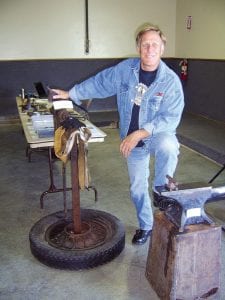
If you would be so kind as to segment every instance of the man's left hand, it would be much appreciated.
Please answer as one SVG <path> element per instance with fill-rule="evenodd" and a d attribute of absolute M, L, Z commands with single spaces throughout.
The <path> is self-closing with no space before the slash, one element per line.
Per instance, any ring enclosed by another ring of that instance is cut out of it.
<path fill-rule="evenodd" d="M 133 148 L 135 148 L 139 141 L 149 136 L 149 132 L 143 129 L 141 129 L 136 131 L 135 131 L 127 136 L 121 143 L 120 146 L 120 151 L 122 155 L 126 158 L 128 157 Z"/>

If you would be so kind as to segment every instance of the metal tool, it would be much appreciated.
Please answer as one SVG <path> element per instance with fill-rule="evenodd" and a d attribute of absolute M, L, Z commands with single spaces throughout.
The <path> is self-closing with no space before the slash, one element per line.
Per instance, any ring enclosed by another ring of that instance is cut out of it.
<path fill-rule="evenodd" d="M 205 202 L 212 202 L 220 200 L 224 198 L 225 201 L 225 186 L 214 188 L 211 186 L 199 186 L 199 184 L 190 184 L 188 185 L 184 185 L 178 186 L 176 190 L 168 191 L 165 186 L 156 188 L 163 200 L 167 201 L 169 203 L 171 199 L 171 204 L 165 209 L 165 213 L 169 220 L 175 224 L 179 228 L 179 232 L 183 232 L 186 225 L 197 224 L 203 223 L 214 224 L 214 222 L 206 213 L 204 209 Z"/>

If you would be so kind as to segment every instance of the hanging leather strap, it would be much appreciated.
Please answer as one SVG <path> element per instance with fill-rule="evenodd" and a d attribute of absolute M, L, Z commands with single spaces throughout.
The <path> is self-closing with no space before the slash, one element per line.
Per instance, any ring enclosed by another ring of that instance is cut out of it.
<path fill-rule="evenodd" d="M 78 152 L 78 170 L 79 186 L 81 190 L 89 187 L 90 177 L 88 167 L 87 157 L 88 149 L 88 141 L 91 136 L 91 132 L 88 128 L 84 127 L 77 129 L 66 129 L 61 126 L 55 130 L 55 135 L 54 146 L 55 154 L 63 163 L 67 163 L 70 157 L 70 153 L 75 142 L 77 143 L 78 147 L 77 146 Z"/>

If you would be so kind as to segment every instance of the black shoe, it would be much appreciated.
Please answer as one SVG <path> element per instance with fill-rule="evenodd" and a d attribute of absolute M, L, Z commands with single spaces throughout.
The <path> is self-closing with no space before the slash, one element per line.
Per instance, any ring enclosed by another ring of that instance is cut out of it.
<path fill-rule="evenodd" d="M 135 234 L 132 240 L 133 245 L 134 244 L 136 244 L 140 245 L 145 243 L 150 235 L 151 235 L 152 230 L 146 230 L 138 229 Z"/>
<path fill-rule="evenodd" d="M 153 204 L 154 206 L 159 208 L 162 212 L 163 211 L 165 210 L 171 206 L 176 204 L 177 202 L 176 200 L 171 198 L 165 197 L 162 196 L 155 192 L 153 192 Z"/>

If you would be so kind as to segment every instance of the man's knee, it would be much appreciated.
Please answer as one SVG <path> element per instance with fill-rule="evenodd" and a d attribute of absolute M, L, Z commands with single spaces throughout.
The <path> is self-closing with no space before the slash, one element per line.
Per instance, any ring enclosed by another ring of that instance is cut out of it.
<path fill-rule="evenodd" d="M 167 154 L 178 155 L 179 151 L 179 144 L 175 136 L 171 135 L 160 135 L 156 144 L 156 152 L 165 153 Z"/>

